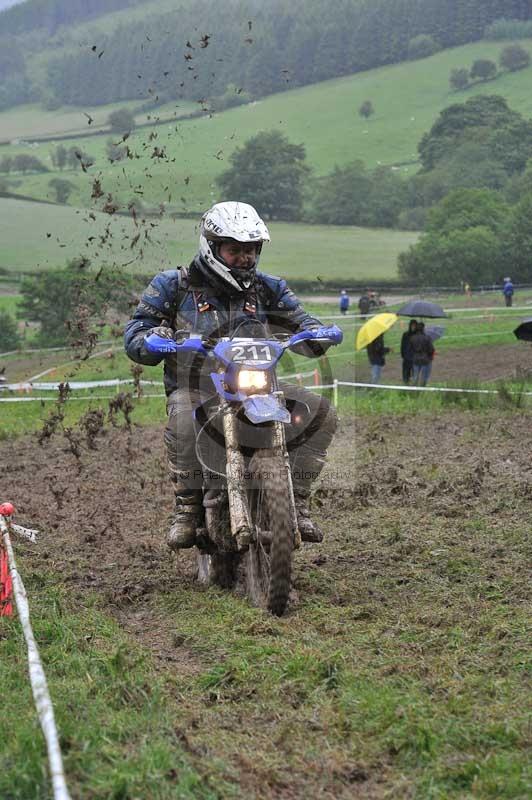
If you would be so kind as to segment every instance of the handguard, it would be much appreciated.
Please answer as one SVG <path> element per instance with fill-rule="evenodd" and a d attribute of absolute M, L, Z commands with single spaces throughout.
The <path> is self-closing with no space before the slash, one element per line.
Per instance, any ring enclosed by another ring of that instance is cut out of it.
<path fill-rule="evenodd" d="M 330 346 L 340 344 L 343 340 L 343 332 L 337 325 L 330 326 L 321 326 L 317 328 L 304 330 L 293 335 L 288 342 L 288 347 L 294 352 L 304 355 L 322 355 Z"/>
<path fill-rule="evenodd" d="M 201 338 L 192 336 L 178 343 L 172 339 L 165 338 L 155 334 L 147 334 L 144 339 L 145 348 L 148 352 L 161 354 L 182 352 L 185 353 L 202 353 L 206 355 L 207 351 L 204 346 Z"/>

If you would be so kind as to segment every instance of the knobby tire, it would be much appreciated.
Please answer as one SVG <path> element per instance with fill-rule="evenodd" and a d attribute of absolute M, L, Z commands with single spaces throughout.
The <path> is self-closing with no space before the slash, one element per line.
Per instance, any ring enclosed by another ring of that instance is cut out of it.
<path fill-rule="evenodd" d="M 289 484 L 287 478 L 287 468 L 282 457 L 267 450 L 259 450 L 254 455 L 250 464 L 251 471 L 258 478 L 250 495 L 250 512 L 257 536 L 251 543 L 246 561 L 246 580 L 249 594 L 253 602 L 265 608 L 278 617 L 284 613 L 288 602 L 291 586 L 292 557 L 294 536 L 290 506 Z M 271 536 L 268 553 L 260 538 L 260 530 L 269 532 Z"/>

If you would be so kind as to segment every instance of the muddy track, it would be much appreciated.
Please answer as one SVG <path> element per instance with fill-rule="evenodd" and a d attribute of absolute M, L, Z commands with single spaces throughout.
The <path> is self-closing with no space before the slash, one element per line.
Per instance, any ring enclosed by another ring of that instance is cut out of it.
<path fill-rule="evenodd" d="M 161 428 L 110 428 L 91 439 L 91 447 L 82 442 L 79 456 L 73 454 L 70 442 L 59 435 L 39 446 L 36 435 L 0 443 L 0 458 L 4 466 L 0 499 L 13 501 L 18 509 L 17 520 L 42 531 L 38 545 L 18 544 L 33 562 L 56 573 L 81 601 L 87 592 L 96 592 L 109 609 L 164 660 L 176 657 L 170 632 L 165 640 L 164 623 L 155 617 L 148 626 L 145 615 L 151 614 L 151 598 L 193 581 L 195 568 L 193 553 L 170 554 L 163 541 L 173 499 L 166 474 Z M 382 504 L 386 509 L 402 508 L 406 500 L 411 508 L 427 506 L 434 513 L 452 516 L 461 503 L 465 514 L 479 510 L 506 486 L 513 496 L 531 499 L 532 465 L 530 458 L 530 421 L 528 415 L 473 414 L 451 412 L 437 419 L 425 418 L 344 419 L 314 497 L 315 510 L 325 526 L 339 531 L 359 527 L 361 514 Z M 324 557 L 339 544 L 335 535 L 320 547 L 306 547 L 295 559 L 296 582 L 304 564 Z"/>
<path fill-rule="evenodd" d="M 489 592 L 504 589 L 505 603 L 519 609 L 527 600 L 527 561 L 522 532 L 529 529 L 532 508 L 531 415 L 496 411 L 483 413 L 449 411 L 437 416 L 343 419 L 330 452 L 330 459 L 314 495 L 314 509 L 328 536 L 322 546 L 304 546 L 294 559 L 294 594 L 287 614 L 286 627 L 314 636 L 329 636 L 333 650 L 345 647 L 346 630 L 375 626 L 384 642 L 401 625 L 401 615 L 411 615 L 419 626 L 442 631 L 463 621 L 464 601 L 473 624 L 489 607 Z M 206 672 L 212 664 L 204 650 L 190 650 L 176 626 L 177 614 L 164 614 L 165 596 L 189 586 L 191 595 L 200 591 L 193 585 L 194 559 L 190 551 L 171 557 L 163 543 L 167 517 L 173 502 L 166 475 L 161 428 L 111 428 L 82 443 L 76 458 L 69 441 L 58 435 L 40 446 L 35 435 L 0 444 L 0 459 L 4 466 L 0 500 L 12 500 L 18 508 L 17 520 L 42 530 L 37 545 L 16 542 L 17 552 L 24 553 L 23 574 L 50 572 L 65 584 L 71 597 L 83 605 L 96 595 L 103 611 L 115 617 L 154 656 L 161 672 L 176 671 L 184 677 Z M 392 756 L 384 751 L 376 758 L 359 761 L 348 740 L 332 752 L 310 755 L 301 744 L 296 760 L 278 768 L 272 778 L 270 764 L 283 752 L 278 709 L 267 707 L 260 727 L 256 727 L 257 711 L 251 702 L 226 702 L 222 699 L 183 707 L 179 721 L 180 741 L 201 770 L 205 751 L 226 763 L 243 796 L 261 798 L 374 798 L 390 797 Z M 419 681 L 431 695 L 442 688 L 413 643 L 403 644 L 400 657 L 380 667 Z M 309 708 L 300 708 L 291 694 L 282 719 L 296 730 L 308 724 Z M 336 623 L 313 621 L 308 600 L 328 609 Z M 512 652 L 507 639 L 496 663 L 502 675 Z M 240 728 L 239 748 L 226 735 L 226 731 Z M 470 565 L 477 571 L 475 588 L 469 593 Z M 266 618 L 250 628 L 259 632 L 270 625 Z M 433 607 L 427 602 L 427 590 L 439 599 Z M 262 757 L 252 762 L 244 754 L 250 750 Z M 320 738 L 321 727 L 304 735 Z M 215 730 L 216 745 L 207 736 Z"/>

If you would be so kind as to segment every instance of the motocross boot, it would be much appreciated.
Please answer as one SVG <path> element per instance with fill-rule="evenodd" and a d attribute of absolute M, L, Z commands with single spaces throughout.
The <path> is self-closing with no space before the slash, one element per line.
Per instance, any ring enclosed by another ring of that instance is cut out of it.
<path fill-rule="evenodd" d="M 188 490 L 184 485 L 178 482 L 174 486 L 175 496 L 175 509 L 171 521 L 171 525 L 167 535 L 167 544 L 170 549 L 175 550 L 193 547 L 196 541 L 196 529 L 201 526 L 203 517 L 202 495 L 201 491 Z"/>
<path fill-rule="evenodd" d="M 298 527 L 302 540 L 308 542 L 319 543 L 323 541 L 323 532 L 319 526 L 311 518 L 308 503 L 309 505 L 310 490 L 298 487 L 294 487 L 294 495 Z"/>

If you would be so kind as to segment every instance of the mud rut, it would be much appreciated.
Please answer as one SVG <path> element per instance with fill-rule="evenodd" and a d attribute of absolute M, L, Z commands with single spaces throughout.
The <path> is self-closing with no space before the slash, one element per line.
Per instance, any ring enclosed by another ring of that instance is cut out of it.
<path fill-rule="evenodd" d="M 171 634 L 147 602 L 152 594 L 164 587 L 165 593 L 177 584 L 192 579 L 192 561 L 188 557 L 177 559 L 171 556 L 163 545 L 167 514 L 171 511 L 173 499 L 169 488 L 161 445 L 162 430 L 148 431 L 135 427 L 129 432 L 123 428 L 113 428 L 93 438 L 90 447 L 82 443 L 80 456 L 76 457 L 68 440 L 59 435 L 39 446 L 36 436 L 22 438 L 0 446 L 0 459 L 5 465 L 2 481 L 2 497 L 14 497 L 18 521 L 30 523 L 42 532 L 37 545 L 18 544 L 32 564 L 60 576 L 73 595 L 82 601 L 88 592 L 96 592 L 108 609 L 163 661 L 183 660 L 183 655 L 173 642 Z"/>

